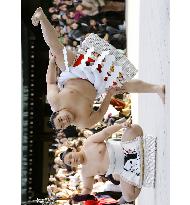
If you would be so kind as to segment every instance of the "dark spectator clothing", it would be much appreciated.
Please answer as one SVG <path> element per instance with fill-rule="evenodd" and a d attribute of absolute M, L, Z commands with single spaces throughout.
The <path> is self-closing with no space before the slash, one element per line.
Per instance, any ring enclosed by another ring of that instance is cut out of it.
<path fill-rule="evenodd" d="M 90 31 L 88 26 L 82 25 L 80 23 L 77 29 L 72 29 L 69 33 L 69 37 L 73 39 L 78 41 L 79 40 L 81 39 L 82 40 L 81 38 L 86 34 L 90 32 L 88 31 Z"/>
<path fill-rule="evenodd" d="M 59 4 L 54 6 L 60 11 L 59 12 L 61 19 L 54 21 L 57 24 L 58 21 L 60 28 L 61 26 L 61 35 L 68 32 L 68 34 L 69 40 L 65 43 L 69 42 L 68 46 L 73 44 L 75 48 L 75 46 L 80 44 L 80 42 L 84 40 L 86 34 L 89 33 L 94 33 L 101 37 L 102 38 L 104 38 L 107 33 L 108 35 L 108 40 L 110 44 L 111 44 L 118 49 L 125 49 L 126 47 L 126 41 L 125 28 L 123 27 L 122 26 L 124 22 L 125 18 L 125 11 L 111 11 L 101 12 L 101 7 L 104 5 L 99 2 L 104 2 L 101 0 L 97 0 L 96 2 L 91 0 L 85 2 L 89 4 L 86 8 L 84 5 L 84 10 L 82 11 L 76 11 L 75 9 L 78 4 L 82 2 L 82 0 L 73 0 L 70 5 L 68 5 L 63 1 L 65 0 L 61 0 Z M 64 19 L 63 16 L 66 15 L 69 19 L 73 19 L 74 22 L 79 23 L 79 27 L 77 29 L 67 30 L 66 28 L 68 24 L 71 24 L 71 22 Z M 59 10 L 59 7 L 63 5 L 67 5 L 67 11 L 65 11 Z M 93 19 L 98 23 L 94 26 L 90 26 L 90 20 Z M 73 18 L 69 18 L 69 11 L 71 11 L 75 14 Z M 96 4 L 93 9 L 89 9 L 89 5 L 93 5 Z M 107 20 L 103 25 L 102 19 L 104 18 L 108 19 Z M 63 37 L 59 39 L 62 43 L 65 42 Z M 97 10 L 97 6 L 99 3 L 98 12 L 98 13 L 94 10 Z"/>
<path fill-rule="evenodd" d="M 106 28 L 105 27 L 100 25 L 97 25 L 93 27 L 91 26 L 90 25 L 89 33 L 94 33 L 103 38 L 105 36 L 106 32 Z"/>
<path fill-rule="evenodd" d="M 85 16 L 84 15 L 82 12 L 79 11 L 76 11 L 75 14 L 74 19 L 77 23 L 79 20 L 80 19 Z"/>
<path fill-rule="evenodd" d="M 105 30 L 107 31 L 109 35 L 120 34 L 124 33 L 124 32 L 120 30 L 110 26 L 105 26 Z"/>
<path fill-rule="evenodd" d="M 111 36 L 110 35 L 109 40 L 110 44 L 114 46 L 115 48 L 124 50 L 125 48 L 126 50 L 126 36 L 123 34 L 115 34 Z"/>
<path fill-rule="evenodd" d="M 77 138 L 78 137 L 78 133 L 75 126 L 71 126 L 67 127 L 64 131 L 64 132 L 66 136 L 66 138 Z"/>

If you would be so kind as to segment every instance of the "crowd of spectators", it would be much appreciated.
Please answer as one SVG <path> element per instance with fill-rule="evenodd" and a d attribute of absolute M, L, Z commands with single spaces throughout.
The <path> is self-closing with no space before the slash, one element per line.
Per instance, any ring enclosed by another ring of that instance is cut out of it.
<path fill-rule="evenodd" d="M 80 192 L 80 179 L 78 171 L 73 168 L 67 167 L 63 164 L 63 162 L 60 158 L 60 154 L 68 148 L 66 147 L 70 147 L 75 148 L 77 152 L 83 144 L 84 137 L 85 136 L 81 137 L 82 133 L 78 133 L 78 138 L 67 138 L 66 134 L 63 132 L 58 134 L 57 134 L 55 138 L 55 142 L 51 147 L 50 152 L 53 152 L 54 158 L 53 165 L 52 163 L 53 169 L 54 170 L 50 173 L 49 180 L 49 184 L 47 187 L 47 191 L 50 198 L 55 198 L 57 204 L 69 204 L 71 200 L 71 197 L 75 194 L 79 194 Z"/>
<path fill-rule="evenodd" d="M 84 40 L 85 36 L 90 33 L 94 33 L 108 41 L 111 44 L 118 49 L 124 50 L 126 47 L 126 42 L 125 11 L 125 1 L 123 0 L 112 1 L 106 0 L 53 0 L 52 5 L 49 9 L 49 13 L 51 17 L 51 22 L 54 26 L 59 36 L 60 42 L 74 51 L 76 51 L 78 45 L 80 45 L 80 42 Z"/>

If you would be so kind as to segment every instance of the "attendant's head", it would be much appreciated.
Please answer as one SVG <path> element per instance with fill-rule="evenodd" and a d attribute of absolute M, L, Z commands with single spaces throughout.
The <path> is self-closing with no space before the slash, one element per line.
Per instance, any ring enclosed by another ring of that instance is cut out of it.
<path fill-rule="evenodd" d="M 51 118 L 50 116 L 50 121 L 53 128 L 55 130 L 58 132 L 62 130 L 67 128 L 72 123 L 74 119 L 74 117 L 72 113 L 64 109 L 62 110 L 61 110 L 57 112 L 52 113 Z"/>

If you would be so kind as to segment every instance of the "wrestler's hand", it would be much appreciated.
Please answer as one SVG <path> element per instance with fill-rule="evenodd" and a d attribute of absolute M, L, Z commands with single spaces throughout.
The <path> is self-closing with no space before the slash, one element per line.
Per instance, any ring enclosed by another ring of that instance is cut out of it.
<path fill-rule="evenodd" d="M 117 86 L 113 86 L 108 89 L 108 93 L 112 95 L 122 94 L 126 92 L 124 88 Z"/>
<path fill-rule="evenodd" d="M 125 128 L 130 128 L 132 123 L 131 116 L 128 120 L 121 124 L 122 127 Z"/>
<path fill-rule="evenodd" d="M 122 128 L 130 128 L 131 126 L 131 124 L 127 122 L 125 122 L 121 124 Z"/>
<path fill-rule="evenodd" d="M 122 86 L 123 87 L 116 87 L 116 94 L 121 94 L 126 93 L 126 89 Z"/>
<path fill-rule="evenodd" d="M 107 92 L 107 94 L 109 94 L 113 96 L 113 95 L 117 95 L 119 93 L 117 93 L 119 89 L 119 87 L 115 86 L 111 87 L 110 87 Z"/>

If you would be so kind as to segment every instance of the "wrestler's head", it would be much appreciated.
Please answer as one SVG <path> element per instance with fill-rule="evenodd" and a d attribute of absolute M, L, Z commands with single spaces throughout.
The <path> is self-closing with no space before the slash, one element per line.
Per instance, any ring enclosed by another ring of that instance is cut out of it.
<path fill-rule="evenodd" d="M 60 158 L 64 163 L 66 166 L 75 167 L 76 167 L 83 162 L 83 158 L 81 154 L 79 153 L 81 152 L 77 152 L 72 149 L 73 148 L 68 148 L 64 153 L 63 151 L 60 155 Z"/>
<path fill-rule="evenodd" d="M 72 123 L 74 119 L 74 118 L 73 114 L 66 110 L 59 110 L 61 111 L 57 112 L 52 113 L 52 114 L 50 118 L 50 122 L 52 126 L 53 129 L 59 132 L 60 131 L 67 128 Z"/>

